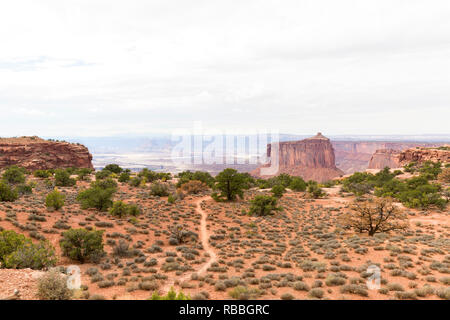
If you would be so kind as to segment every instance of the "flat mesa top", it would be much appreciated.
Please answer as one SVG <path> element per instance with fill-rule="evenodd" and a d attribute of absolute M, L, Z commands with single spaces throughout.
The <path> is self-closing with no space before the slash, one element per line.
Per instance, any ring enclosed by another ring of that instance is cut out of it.
<path fill-rule="evenodd" d="M 48 142 L 48 141 L 43 139 L 36 136 L 24 136 L 22 137 L 18 137 L 4 138 L 0 137 L 0 144 L 28 144 L 37 143 Z"/>

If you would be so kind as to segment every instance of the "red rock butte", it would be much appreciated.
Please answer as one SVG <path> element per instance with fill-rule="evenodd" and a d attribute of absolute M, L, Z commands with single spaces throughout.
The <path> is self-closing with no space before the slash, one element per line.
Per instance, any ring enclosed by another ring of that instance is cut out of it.
<path fill-rule="evenodd" d="M 335 166 L 335 156 L 333 147 L 329 139 L 324 136 L 319 132 L 316 136 L 298 141 L 279 142 L 279 169 L 276 175 L 284 173 L 294 176 L 300 176 L 306 180 L 314 180 L 320 182 L 324 182 L 345 174 Z M 251 173 L 259 177 L 265 178 L 271 176 L 261 176 L 260 171 L 260 167 Z M 271 157 L 272 147 L 270 143 L 267 147 L 267 156 Z M 267 167 L 270 165 L 266 165 L 262 167 Z"/>
<path fill-rule="evenodd" d="M 63 141 L 54 141 L 46 140 L 36 137 L 21 137 L 19 138 L 0 138 L 0 168 L 15 165 L 31 170 L 75 167 L 80 168 L 93 168 L 92 161 L 92 156 L 87 148 L 80 144 L 76 144 Z"/>

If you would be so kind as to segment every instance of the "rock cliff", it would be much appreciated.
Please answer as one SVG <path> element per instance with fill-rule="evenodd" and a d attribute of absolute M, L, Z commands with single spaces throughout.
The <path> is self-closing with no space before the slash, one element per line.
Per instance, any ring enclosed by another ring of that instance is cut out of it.
<path fill-rule="evenodd" d="M 391 149 L 379 149 L 381 150 L 376 150 L 376 151 L 372 156 L 369 162 L 368 169 L 382 169 L 386 167 L 393 168 L 397 168 L 401 167 L 401 165 L 399 159 L 399 155 L 402 151 Z"/>
<path fill-rule="evenodd" d="M 397 142 L 375 141 L 333 141 L 332 144 L 335 150 L 336 162 L 337 167 L 347 173 L 352 173 L 358 171 L 363 171 L 370 167 L 370 163 L 372 156 L 376 153 L 375 159 L 381 166 L 383 162 L 387 163 L 391 163 L 394 151 L 390 154 L 377 151 L 380 150 L 392 150 L 401 151 L 409 148 L 418 147 L 434 147 L 440 144 L 417 142 Z M 381 160 L 385 156 L 389 157 L 385 160 Z"/>
<path fill-rule="evenodd" d="M 87 148 L 83 145 L 64 142 L 49 141 L 35 137 L 23 137 L 19 138 L 0 138 L 0 169 L 12 165 L 17 165 L 30 170 L 74 167 L 83 168 L 93 168 L 92 162 L 92 156 Z"/>
<path fill-rule="evenodd" d="M 446 145 L 439 148 L 413 148 L 405 150 L 400 153 L 398 157 L 399 161 L 402 166 L 411 162 L 424 163 L 422 162 L 429 161 L 435 162 L 450 163 L 450 145 Z"/>
<path fill-rule="evenodd" d="M 316 136 L 299 141 L 279 142 L 279 170 L 275 175 L 286 173 L 295 176 L 300 176 L 306 180 L 313 180 L 321 182 L 330 180 L 343 174 L 343 172 L 336 167 L 334 151 L 329 139 L 318 133 Z M 261 175 L 261 167 L 252 172 L 253 175 L 265 177 Z M 272 147 L 269 143 L 267 147 L 267 156 L 271 158 Z"/>
<path fill-rule="evenodd" d="M 391 168 L 399 168 L 411 162 L 422 163 L 426 161 L 439 162 L 446 163 L 450 162 L 450 147 L 446 146 L 440 148 L 432 147 L 421 147 L 411 148 L 401 151 L 389 149 L 385 149 L 377 150 L 373 155 L 369 163 L 368 169 L 382 169 L 387 166 Z"/>

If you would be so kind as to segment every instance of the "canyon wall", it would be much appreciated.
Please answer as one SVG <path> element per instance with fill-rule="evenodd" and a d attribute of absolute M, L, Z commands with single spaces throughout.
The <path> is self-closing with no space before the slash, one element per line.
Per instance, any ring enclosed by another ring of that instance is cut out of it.
<path fill-rule="evenodd" d="M 320 182 L 324 182 L 343 175 L 343 172 L 336 167 L 334 151 L 329 139 L 318 133 L 315 137 L 297 141 L 279 142 L 279 170 L 275 175 L 283 173 L 289 174 L 293 176 L 300 176 L 306 180 L 314 180 Z M 271 158 L 272 147 L 269 143 L 267 147 L 267 156 Z M 261 168 L 252 172 L 253 175 L 261 177 Z"/>
<path fill-rule="evenodd" d="M 421 147 L 435 147 L 441 144 L 417 142 L 394 142 L 372 141 L 333 141 L 332 144 L 335 150 L 336 160 L 336 166 L 346 173 L 352 173 L 358 171 L 363 171 L 370 167 L 370 162 L 373 155 L 377 153 L 373 162 L 376 167 L 371 169 L 379 169 L 378 166 L 384 163 L 389 163 L 392 165 L 395 163 L 392 157 L 395 151 L 400 151 L 418 146 Z M 393 150 L 389 152 L 377 152 L 377 150 Z M 383 157 L 387 157 L 384 160 Z"/>
<path fill-rule="evenodd" d="M 424 163 L 422 162 L 428 161 L 446 163 L 450 163 L 450 146 L 448 145 L 441 148 L 413 148 L 405 150 L 398 155 L 399 162 L 402 166 L 411 162 Z"/>
<path fill-rule="evenodd" d="M 87 148 L 80 144 L 74 144 L 66 142 L 60 142 L 44 140 L 37 137 L 22 137 L 20 138 L 0 138 L 0 168 L 15 165 L 23 167 L 30 170 L 62 168 L 74 167 L 81 168 L 93 168 L 92 162 L 92 156 Z"/>

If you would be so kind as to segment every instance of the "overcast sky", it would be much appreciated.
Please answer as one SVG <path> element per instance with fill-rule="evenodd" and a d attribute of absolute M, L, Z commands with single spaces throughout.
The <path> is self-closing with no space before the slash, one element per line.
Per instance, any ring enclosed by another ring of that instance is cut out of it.
<path fill-rule="evenodd" d="M 245 0 L 151 0 L 145 1 L 53 0 L 1 1 L 0 8 L 0 88 L 0 136 L 34 135 L 47 136 L 105 136 L 114 134 L 168 132 L 176 128 L 191 128 L 194 121 L 202 121 L 205 128 L 272 128 L 286 133 L 311 134 L 321 130 L 324 134 L 450 134 L 450 1 L 446 0 L 338 0 L 249 1 Z"/>

